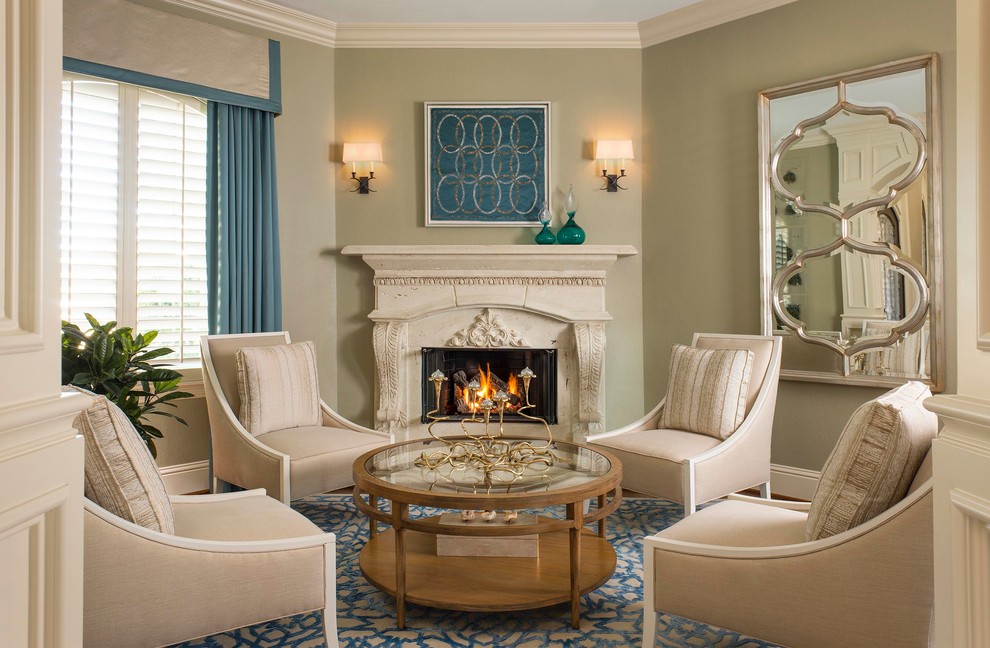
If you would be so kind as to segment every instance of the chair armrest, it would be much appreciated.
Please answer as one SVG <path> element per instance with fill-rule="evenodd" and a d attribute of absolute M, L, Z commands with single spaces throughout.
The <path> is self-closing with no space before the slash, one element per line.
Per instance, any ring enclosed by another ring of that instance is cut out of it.
<path fill-rule="evenodd" d="M 166 548 L 213 553 L 259 553 L 287 551 L 335 544 L 335 534 L 326 532 L 293 538 L 265 540 L 232 541 L 206 540 L 165 534 L 135 524 L 116 516 L 89 500 L 85 500 L 85 510 L 109 525 L 130 536 L 152 542 L 162 547 Z M 256 490 L 215 496 L 210 495 L 181 497 L 212 499 L 236 499 L 244 497 L 259 496 L 260 488 Z"/>
<path fill-rule="evenodd" d="M 767 499 L 734 493 L 728 495 L 726 499 L 746 502 L 801 512 L 808 512 L 811 506 L 810 502 L 789 501 L 781 500 Z"/>
<path fill-rule="evenodd" d="M 663 400 L 650 411 L 650 412 L 640 419 L 621 428 L 594 435 L 590 435 L 586 438 L 586 442 L 593 443 L 606 438 L 612 437 L 631 432 L 647 429 L 656 429 L 657 427 L 664 404 Z"/>
<path fill-rule="evenodd" d="M 320 405 L 322 416 L 322 423 L 324 426 L 342 428 L 378 437 L 390 443 L 394 443 L 394 435 L 357 424 L 345 418 L 331 408 L 321 399 Z"/>
<path fill-rule="evenodd" d="M 170 495 L 169 500 L 174 503 L 189 504 L 208 504 L 220 501 L 227 501 L 267 495 L 266 489 L 261 488 L 242 491 L 223 493 L 192 495 Z"/>
<path fill-rule="evenodd" d="M 271 448 L 262 443 L 245 429 L 222 394 L 214 367 L 206 362 L 204 386 L 211 431 L 212 465 L 214 477 L 245 487 L 262 487 L 276 499 L 288 504 L 290 496 L 289 487 L 290 457 Z"/>

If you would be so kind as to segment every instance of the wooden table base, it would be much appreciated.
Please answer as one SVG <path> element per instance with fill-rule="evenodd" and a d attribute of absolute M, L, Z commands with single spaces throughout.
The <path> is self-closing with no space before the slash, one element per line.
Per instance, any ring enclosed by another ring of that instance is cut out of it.
<path fill-rule="evenodd" d="M 540 534 L 540 558 L 495 558 L 436 556 L 436 535 L 404 529 L 405 581 L 404 601 L 442 609 L 487 612 L 533 609 L 572 601 L 569 550 L 573 546 L 569 530 Z M 616 568 L 616 554 L 610 543 L 584 528 L 578 544 L 580 559 L 578 578 L 580 595 L 586 594 L 606 583 Z M 362 549 L 359 560 L 361 571 L 374 586 L 396 597 L 396 569 L 395 530 L 380 531 Z"/>

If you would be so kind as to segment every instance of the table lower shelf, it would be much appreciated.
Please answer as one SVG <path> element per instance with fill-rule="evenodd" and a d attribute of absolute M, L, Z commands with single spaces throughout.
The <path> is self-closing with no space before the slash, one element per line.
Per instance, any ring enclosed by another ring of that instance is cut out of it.
<path fill-rule="evenodd" d="M 486 612 L 534 609 L 570 601 L 569 530 L 541 534 L 539 538 L 539 558 L 436 556 L 436 535 L 405 530 L 406 601 L 440 609 Z M 360 553 L 359 562 L 362 573 L 373 585 L 391 595 L 396 596 L 395 532 L 391 528 L 381 532 L 367 543 Z M 608 581 L 616 568 L 616 553 L 609 543 L 585 528 L 581 535 L 580 578 L 580 593 L 585 594 L 596 589 Z"/>

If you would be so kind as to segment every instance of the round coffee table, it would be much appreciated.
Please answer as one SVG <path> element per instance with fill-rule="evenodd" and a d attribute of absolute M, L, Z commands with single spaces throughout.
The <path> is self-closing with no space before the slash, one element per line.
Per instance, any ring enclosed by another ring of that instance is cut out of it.
<path fill-rule="evenodd" d="M 357 508 L 370 518 L 370 539 L 360 553 L 360 570 L 373 585 L 396 598 L 398 628 L 405 628 L 405 602 L 411 602 L 435 608 L 485 612 L 532 609 L 570 601 L 572 627 L 580 628 L 579 597 L 605 584 L 616 568 L 616 553 L 606 539 L 606 517 L 621 504 L 621 464 L 613 455 L 582 445 L 554 440 L 552 448 L 557 461 L 550 467 L 529 467 L 518 477 L 485 482 L 479 474 L 470 470 L 435 470 L 415 465 L 424 452 L 428 454 L 447 447 L 445 443 L 429 438 L 395 444 L 364 454 L 353 463 L 354 497 Z M 538 534 L 539 557 L 437 556 L 437 536 L 505 537 Z M 566 506 L 566 518 L 538 515 L 528 524 L 488 524 L 480 519 L 468 524 L 440 524 L 440 516 L 409 518 L 409 505 L 476 511 L 517 510 Z M 597 498 L 597 507 L 585 513 L 584 501 Z M 381 498 L 391 501 L 391 511 L 378 508 Z M 377 522 L 389 523 L 391 528 L 378 533 Z M 597 522 L 597 534 L 583 527 Z M 505 438 L 509 442 L 539 439 Z M 450 437 L 448 441 L 463 440 L 467 437 Z"/>

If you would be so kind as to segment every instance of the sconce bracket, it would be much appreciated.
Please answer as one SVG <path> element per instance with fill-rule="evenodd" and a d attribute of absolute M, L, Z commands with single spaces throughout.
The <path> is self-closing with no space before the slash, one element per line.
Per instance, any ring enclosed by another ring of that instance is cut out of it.
<path fill-rule="evenodd" d="M 374 171 L 369 172 L 369 176 L 356 176 L 356 172 L 352 171 L 351 178 L 357 182 L 358 186 L 350 192 L 356 192 L 360 194 L 367 194 L 373 192 L 377 191 L 370 189 L 370 180 L 374 179 Z"/>
<path fill-rule="evenodd" d="M 601 189 L 610 192 L 617 192 L 619 189 L 624 190 L 629 189 L 618 184 L 618 180 L 626 176 L 625 170 L 620 168 L 620 174 L 608 174 L 607 169 L 603 169 L 602 176 L 607 182 L 606 186 Z"/>

